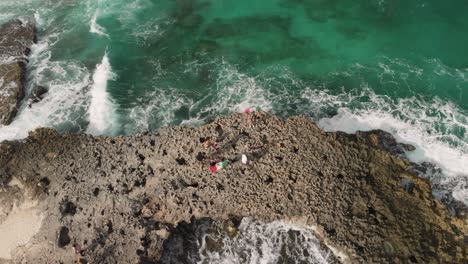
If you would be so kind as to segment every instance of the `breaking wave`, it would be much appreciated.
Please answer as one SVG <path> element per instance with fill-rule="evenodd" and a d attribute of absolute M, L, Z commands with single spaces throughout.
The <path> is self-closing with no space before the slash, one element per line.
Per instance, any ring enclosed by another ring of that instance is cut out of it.
<path fill-rule="evenodd" d="M 117 118 L 114 103 L 107 91 L 107 82 L 115 77 L 115 76 L 111 68 L 108 57 L 106 52 L 103 58 L 101 64 L 98 64 L 93 75 L 93 84 L 90 91 L 91 102 L 88 110 L 89 124 L 86 132 L 95 135 L 100 135 L 106 133 L 112 133 L 112 128 L 116 128 Z"/>

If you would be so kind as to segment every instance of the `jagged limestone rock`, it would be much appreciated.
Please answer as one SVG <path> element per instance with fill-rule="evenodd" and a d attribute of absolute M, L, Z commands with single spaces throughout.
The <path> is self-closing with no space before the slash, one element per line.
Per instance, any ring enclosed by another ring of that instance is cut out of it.
<path fill-rule="evenodd" d="M 254 127 L 250 125 L 244 113 L 216 118 L 213 122 L 199 128 L 171 127 L 132 136 L 100 137 L 78 134 L 61 135 L 51 129 L 37 129 L 24 141 L 4 142 L 0 146 L 0 164 L 6 174 L 3 178 L 17 177 L 35 198 L 44 214 L 44 225 L 27 246 L 16 250 L 12 262 L 48 263 L 56 261 L 73 262 L 77 257 L 69 247 L 76 243 L 85 249 L 81 257 L 96 263 L 135 263 L 139 261 L 158 261 L 164 250 L 177 250 L 163 247 L 165 239 L 169 239 L 176 226 L 206 217 L 221 222 L 234 218 L 250 217 L 266 222 L 280 220 L 315 226 L 317 234 L 325 243 L 343 251 L 352 262 L 370 263 L 376 262 L 462 263 L 468 261 L 464 236 L 468 233 L 466 216 L 450 216 L 441 203 L 433 198 L 428 180 L 419 178 L 406 161 L 378 146 L 380 136 L 352 135 L 324 132 L 306 117 L 298 116 L 283 120 L 275 116 L 261 114 Z M 62 249 L 56 247 L 57 236 L 62 226 L 67 226 L 70 242 Z M 225 159 L 232 163 L 226 168 L 214 173 L 209 170 L 210 160 Z M 61 214 L 60 209 L 65 201 L 72 201 L 76 208 L 72 214 Z M 219 149 L 206 148 L 202 142 L 209 137 L 218 142 Z M 242 170 L 239 160 L 241 153 L 248 154 L 250 165 Z M 409 193 L 402 185 L 403 178 L 412 182 L 412 189 Z M 385 137 L 387 146 L 392 141 Z"/>

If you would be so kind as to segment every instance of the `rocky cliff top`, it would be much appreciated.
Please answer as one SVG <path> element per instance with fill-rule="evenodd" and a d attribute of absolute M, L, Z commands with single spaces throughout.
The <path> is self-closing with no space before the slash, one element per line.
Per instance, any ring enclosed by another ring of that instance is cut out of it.
<path fill-rule="evenodd" d="M 71 248 L 75 243 L 82 249 L 79 257 L 95 263 L 140 263 L 164 262 L 164 244 L 179 224 L 206 217 L 223 223 L 235 223 L 235 219 L 250 217 L 265 222 L 280 220 L 302 225 L 315 226 L 317 236 L 336 252 L 345 253 L 347 262 L 463 263 L 467 261 L 466 236 L 468 229 L 465 215 L 451 216 L 438 201 L 432 197 L 430 183 L 418 177 L 407 162 L 388 152 L 389 135 L 382 132 L 348 135 L 341 133 L 325 133 L 306 117 L 298 116 L 285 120 L 266 114 L 257 114 L 253 127 L 244 113 L 218 118 L 201 128 L 171 127 L 132 136 L 99 137 L 77 134 L 60 135 L 51 129 L 37 129 L 25 140 L 0 144 L 0 178 L 2 183 L 0 223 L 6 220 L 14 205 L 26 200 L 38 201 L 37 209 L 42 213 L 42 226 L 26 247 L 19 247 L 11 251 L 11 261 L 33 263 L 69 262 L 77 260 Z M 230 164 L 217 172 L 210 172 L 210 162 L 224 160 Z M 249 167 L 243 167 L 239 161 L 241 153 L 249 157 Z M 392 145 L 394 149 L 406 148 L 401 145 Z"/>

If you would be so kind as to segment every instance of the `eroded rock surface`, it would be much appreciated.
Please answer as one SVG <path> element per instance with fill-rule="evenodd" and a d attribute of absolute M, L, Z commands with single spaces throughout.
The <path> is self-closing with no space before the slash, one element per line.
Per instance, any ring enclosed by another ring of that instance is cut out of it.
<path fill-rule="evenodd" d="M 232 218 L 249 217 L 266 222 L 281 220 L 304 225 L 317 226 L 317 234 L 323 242 L 346 253 L 350 262 L 451 263 L 463 263 L 467 261 L 466 236 L 468 232 L 466 215 L 451 216 L 440 203 L 432 197 L 430 183 L 418 177 L 407 162 L 383 149 L 381 140 L 378 133 L 352 136 L 340 133 L 325 133 L 306 117 L 299 116 L 283 120 L 275 116 L 263 115 L 252 128 L 243 114 L 218 118 L 201 128 L 172 127 L 133 136 L 105 137 L 71 134 L 60 135 L 51 129 L 37 129 L 25 140 L 0 144 L 0 174 L 3 184 L 2 204 L 11 204 L 20 199 L 26 191 L 38 200 L 44 224 L 28 245 L 14 251 L 12 262 L 41 263 L 62 262 L 70 263 L 78 258 L 96 263 L 145 263 L 158 262 L 162 254 L 164 242 L 178 224 L 206 217 L 222 222 Z M 218 158 L 234 162 L 226 168 L 214 173 L 209 170 L 210 160 Z M 247 154 L 250 160 L 250 168 L 242 168 L 239 161 L 241 153 Z M 219 149 L 204 147 L 208 138 L 218 143 Z M 13 179 L 19 181 L 23 187 L 8 184 Z M 79 255 L 72 252 L 72 245 L 78 248 Z"/>
<path fill-rule="evenodd" d="M 20 101 L 24 98 L 25 92 L 26 64 L 26 58 L 30 51 L 30 46 L 35 42 L 36 38 L 35 27 L 33 23 L 27 21 L 13 20 L 0 26 L 0 125 L 7 125 L 11 123 L 17 112 Z"/>

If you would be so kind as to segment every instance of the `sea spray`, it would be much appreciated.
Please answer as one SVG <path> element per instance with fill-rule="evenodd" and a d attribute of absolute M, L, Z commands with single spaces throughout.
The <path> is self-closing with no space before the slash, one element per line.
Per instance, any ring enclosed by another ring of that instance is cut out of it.
<path fill-rule="evenodd" d="M 86 132 L 95 135 L 100 135 L 106 133 L 112 133 L 112 129 L 117 127 L 117 120 L 114 102 L 109 95 L 107 91 L 107 87 L 108 81 L 113 79 L 116 75 L 112 72 L 107 53 L 103 56 L 102 63 L 97 65 L 93 77 L 93 84 L 90 91 L 91 103 L 88 112 L 89 120 L 89 124 Z"/>

